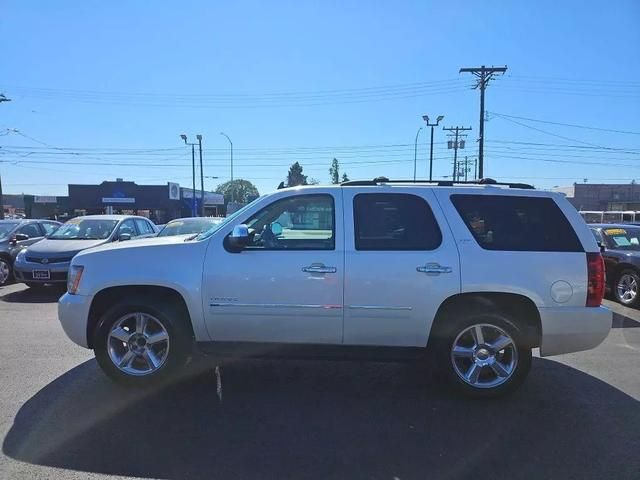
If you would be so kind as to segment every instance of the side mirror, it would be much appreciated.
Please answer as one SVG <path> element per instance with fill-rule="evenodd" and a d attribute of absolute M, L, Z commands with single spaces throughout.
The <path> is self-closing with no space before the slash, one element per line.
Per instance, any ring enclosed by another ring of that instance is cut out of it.
<path fill-rule="evenodd" d="M 603 242 L 599 241 L 597 241 L 597 243 L 601 253 L 603 253 L 605 252 L 606 248 Z"/>
<path fill-rule="evenodd" d="M 30 237 L 26 234 L 22 234 L 18 233 L 13 236 L 10 241 L 10 244 L 14 245 L 18 242 L 28 240 Z"/>
<path fill-rule="evenodd" d="M 132 238 L 130 233 L 124 233 L 124 232 L 119 234 L 118 239 L 120 241 L 124 241 L 131 240 L 131 238 Z"/>
<path fill-rule="evenodd" d="M 249 241 L 249 234 L 247 225 L 243 224 L 235 226 L 232 231 L 228 237 L 228 244 L 229 250 L 235 253 L 239 253 L 248 245 Z"/>

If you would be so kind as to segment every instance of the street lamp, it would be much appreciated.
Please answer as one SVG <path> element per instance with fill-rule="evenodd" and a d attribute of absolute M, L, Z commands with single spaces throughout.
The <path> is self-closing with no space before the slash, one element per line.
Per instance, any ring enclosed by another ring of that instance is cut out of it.
<path fill-rule="evenodd" d="M 444 117 L 443 115 L 439 115 L 436 119 L 436 123 L 429 123 L 429 115 L 423 115 L 423 119 L 428 127 L 431 127 L 430 153 L 429 176 L 429 181 L 432 181 L 433 169 L 433 149 L 434 131 L 434 127 L 437 127 Z"/>
<path fill-rule="evenodd" d="M 416 181 L 416 177 L 417 159 L 417 146 L 418 138 L 420 133 L 423 129 L 423 127 L 420 127 L 417 132 L 415 137 L 414 150 L 414 165 L 413 180 Z"/>
<path fill-rule="evenodd" d="M 196 203 L 196 191 L 195 168 L 195 145 L 199 145 L 200 149 L 200 157 L 201 179 L 202 185 L 203 187 L 202 170 L 202 136 L 197 134 L 198 143 L 194 143 L 188 142 L 187 135 L 185 134 L 181 134 L 180 137 L 186 145 L 190 145 L 192 153 L 192 216 L 197 216 Z M 201 197 L 201 202 L 204 203 L 204 193 L 202 188 Z"/>
<path fill-rule="evenodd" d="M 220 132 L 220 135 L 224 136 L 229 142 L 230 146 L 230 166 L 231 170 L 230 181 L 233 182 L 233 143 L 227 134 L 223 132 Z M 234 194 L 233 196 L 234 190 L 233 185 L 231 185 L 231 200 L 233 203 L 234 199 Z"/>

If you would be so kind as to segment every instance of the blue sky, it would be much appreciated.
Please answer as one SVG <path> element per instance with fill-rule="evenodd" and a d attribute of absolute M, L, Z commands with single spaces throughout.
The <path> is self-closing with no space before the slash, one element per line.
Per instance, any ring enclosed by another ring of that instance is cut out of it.
<path fill-rule="evenodd" d="M 10 1 L 3 2 L 0 91 L 13 101 L 0 104 L 0 172 L 6 193 L 67 194 L 67 183 L 94 183 L 119 177 L 145 184 L 190 183 L 190 153 L 178 138 L 180 133 L 204 135 L 205 175 L 221 178 L 205 180 L 208 189 L 229 178 L 228 143 L 218 132 L 224 131 L 234 140 L 236 177 L 252 180 L 262 192 L 272 191 L 285 176 L 289 165 L 297 159 L 309 176 L 328 183 L 330 160 L 335 156 L 351 178 L 393 177 L 410 178 L 413 174 L 414 139 L 423 114 L 445 115 L 444 126 L 472 126 L 463 156 L 476 157 L 479 108 L 479 93 L 471 88 L 473 77 L 457 74 L 460 66 L 508 65 L 508 74 L 492 83 L 487 92 L 487 111 L 521 118 L 490 115 L 486 128 L 486 175 L 501 180 L 529 181 L 542 188 L 584 180 L 626 182 L 640 178 L 640 1 L 627 1 L 524 2 L 478 1 L 440 2 L 385 2 L 327 1 L 323 2 L 193 1 L 172 2 Z M 451 174 L 452 151 L 446 149 L 445 132 L 437 130 L 434 173 L 437 178 Z M 419 138 L 418 177 L 427 175 L 428 131 Z M 534 122 L 523 118 L 630 132 L 621 133 Z"/>

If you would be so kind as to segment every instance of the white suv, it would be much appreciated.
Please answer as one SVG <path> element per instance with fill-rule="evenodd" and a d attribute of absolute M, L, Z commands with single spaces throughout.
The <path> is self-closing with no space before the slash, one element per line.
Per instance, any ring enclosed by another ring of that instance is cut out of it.
<path fill-rule="evenodd" d="M 435 365 L 454 386 L 471 395 L 490 396 L 510 391 L 522 382 L 531 366 L 532 348 L 539 347 L 543 357 L 594 348 L 608 335 L 613 314 L 600 305 L 605 287 L 603 262 L 596 241 L 577 211 L 559 194 L 537 191 L 520 184 L 465 185 L 417 183 L 375 179 L 327 187 L 317 186 L 283 189 L 260 198 L 199 236 L 157 238 L 94 248 L 73 257 L 67 293 L 59 300 L 59 318 L 66 333 L 76 344 L 93 349 L 101 367 L 112 379 L 141 386 L 174 377 L 197 349 L 221 357 L 236 356 L 352 357 L 379 360 L 416 358 Z"/>

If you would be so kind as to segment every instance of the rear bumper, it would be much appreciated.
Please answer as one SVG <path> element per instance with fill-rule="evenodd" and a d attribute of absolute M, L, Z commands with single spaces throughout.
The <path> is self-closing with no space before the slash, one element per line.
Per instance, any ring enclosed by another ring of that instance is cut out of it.
<path fill-rule="evenodd" d="M 58 300 L 58 317 L 64 331 L 69 338 L 75 343 L 83 347 L 88 348 L 87 327 L 89 312 L 93 296 L 73 295 L 66 293 Z"/>
<path fill-rule="evenodd" d="M 540 350 L 541 356 L 549 356 L 592 349 L 599 345 L 607 336 L 611 328 L 612 322 L 612 312 L 604 307 L 554 307 L 552 308 L 540 308 L 542 335 Z"/>

